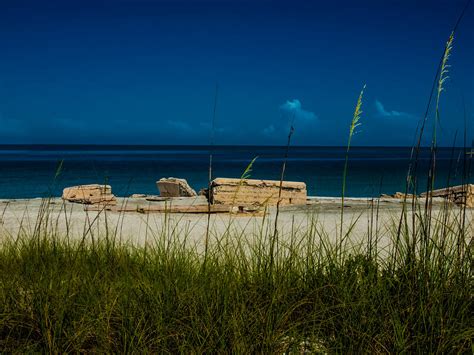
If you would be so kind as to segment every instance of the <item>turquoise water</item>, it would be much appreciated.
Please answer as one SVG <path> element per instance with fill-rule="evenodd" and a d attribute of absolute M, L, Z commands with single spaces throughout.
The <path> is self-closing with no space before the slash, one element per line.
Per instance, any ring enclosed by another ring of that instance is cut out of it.
<path fill-rule="evenodd" d="M 210 147 L 202 146 L 25 146 L 0 146 L 0 198 L 25 198 L 51 195 L 60 196 L 63 187 L 80 184 L 109 182 L 117 196 L 124 196 L 134 193 L 158 194 L 155 181 L 163 177 L 178 177 L 187 179 L 191 186 L 197 190 L 207 185 Z M 356 197 L 367 196 L 377 196 L 381 193 L 392 193 L 405 190 L 405 181 L 411 148 L 355 147 L 350 151 L 347 195 Z M 306 181 L 309 195 L 340 196 L 345 152 L 345 147 L 290 147 L 285 180 Z M 258 156 L 251 173 L 252 178 L 279 179 L 285 147 L 220 146 L 213 148 L 213 177 L 240 177 L 252 158 Z M 453 185 L 462 181 L 464 154 L 463 149 L 440 148 L 437 155 L 437 165 L 436 186 L 443 187 L 449 181 Z M 429 150 L 425 149 L 421 153 L 419 173 L 421 191 L 425 185 L 426 173 L 429 162 Z M 59 161 L 63 161 L 61 173 L 54 179 Z"/>

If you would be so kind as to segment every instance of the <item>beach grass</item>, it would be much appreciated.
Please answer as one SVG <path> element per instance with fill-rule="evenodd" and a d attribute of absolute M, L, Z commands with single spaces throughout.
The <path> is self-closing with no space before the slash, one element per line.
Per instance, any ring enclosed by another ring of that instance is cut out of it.
<path fill-rule="evenodd" d="M 425 221 L 422 213 L 414 235 L 407 226 L 398 239 L 396 221 L 393 226 L 393 246 L 384 254 L 369 245 L 350 246 L 332 242 L 329 234 L 319 227 L 315 215 L 308 215 L 308 228 L 295 228 L 272 246 L 272 228 L 263 228 L 250 240 L 228 229 L 225 236 L 217 236 L 220 242 L 211 242 L 205 259 L 203 252 L 179 241 L 180 228 L 166 228 L 145 249 L 117 243 L 113 229 L 93 243 L 69 239 L 51 229 L 36 227 L 33 234 L 23 232 L 16 237 L 3 239 L 0 250 L 0 348 L 6 352 L 148 352 L 171 353 L 308 353 L 359 352 L 382 353 L 405 352 L 470 352 L 473 348 L 474 328 L 472 244 L 461 209 L 447 205 L 445 212 L 453 216 Z M 51 226 L 46 200 L 41 223 Z M 431 223 L 429 240 L 422 238 L 424 223 Z"/>

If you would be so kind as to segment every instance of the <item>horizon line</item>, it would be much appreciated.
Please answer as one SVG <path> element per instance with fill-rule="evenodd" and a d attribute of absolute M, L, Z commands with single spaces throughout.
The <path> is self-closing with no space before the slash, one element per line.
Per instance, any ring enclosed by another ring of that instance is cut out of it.
<path fill-rule="evenodd" d="M 260 147 L 264 148 L 281 147 L 287 147 L 283 144 L 279 145 L 265 144 L 213 144 L 215 145 L 207 144 L 121 144 L 111 143 L 107 144 L 87 143 L 0 143 L 0 149 L 4 148 L 23 147 L 33 147 L 37 148 L 42 147 L 144 147 L 142 148 L 151 147 L 172 147 L 176 148 L 183 147 L 204 147 L 208 148 L 213 147 Z M 413 146 L 405 145 L 392 145 L 388 146 L 378 145 L 352 145 L 351 148 L 414 148 Z M 296 144 L 289 147 L 293 148 L 347 148 L 347 145 L 304 145 Z M 471 149 L 473 146 L 454 145 L 456 146 L 446 146 L 437 146 L 437 148 L 462 148 Z M 419 148 L 432 148 L 428 145 L 424 145 Z"/>

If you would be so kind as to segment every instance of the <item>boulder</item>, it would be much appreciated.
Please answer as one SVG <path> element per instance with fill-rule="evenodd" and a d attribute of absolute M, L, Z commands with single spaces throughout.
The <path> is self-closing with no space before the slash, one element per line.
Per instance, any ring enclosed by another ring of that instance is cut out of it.
<path fill-rule="evenodd" d="M 156 182 L 158 188 L 160 192 L 160 197 L 192 197 L 197 196 L 196 192 L 189 185 L 185 179 L 174 178 L 170 177 L 171 178 L 163 178 Z"/>
<path fill-rule="evenodd" d="M 86 204 L 116 204 L 116 199 L 111 190 L 111 185 L 88 184 L 90 185 L 80 185 L 76 186 L 68 187 L 63 190 L 62 198 L 67 201 L 72 202 Z"/>
<path fill-rule="evenodd" d="M 276 180 L 240 179 L 224 178 L 217 178 L 211 182 L 211 193 L 210 195 L 212 204 L 221 204 L 235 206 L 276 206 L 279 198 L 280 181 Z M 305 182 L 298 182 L 282 181 L 281 188 L 280 205 L 305 205 L 307 201 L 307 191 Z"/>

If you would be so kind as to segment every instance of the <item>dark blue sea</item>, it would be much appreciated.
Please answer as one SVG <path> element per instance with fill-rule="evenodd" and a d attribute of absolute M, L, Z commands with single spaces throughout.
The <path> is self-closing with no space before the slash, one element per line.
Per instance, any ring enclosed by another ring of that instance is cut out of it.
<path fill-rule="evenodd" d="M 203 146 L 124 146 L 10 145 L 0 147 L 0 198 L 22 198 L 41 197 L 50 195 L 59 196 L 64 187 L 73 185 L 106 182 L 112 186 L 113 193 L 119 196 L 127 196 L 133 193 L 158 194 L 155 181 L 163 177 L 174 177 L 185 178 L 196 191 L 207 186 L 210 147 Z M 363 147 L 352 147 L 349 156 L 346 195 L 355 197 L 372 196 L 399 191 L 405 191 L 405 182 L 410 159 L 411 148 Z M 285 180 L 306 181 L 309 195 L 330 196 L 340 196 L 345 155 L 345 147 L 290 147 Z M 250 174 L 252 178 L 279 179 L 286 147 L 250 146 L 218 146 L 213 148 L 213 177 L 240 177 L 252 159 L 257 157 Z M 464 149 L 438 148 L 436 164 L 436 187 L 444 187 L 448 182 L 452 184 L 461 183 L 465 159 Z M 421 191 L 426 185 L 426 174 L 430 155 L 428 149 L 422 149 L 420 156 L 419 178 Z M 62 168 L 55 178 L 57 167 L 62 160 Z"/>

